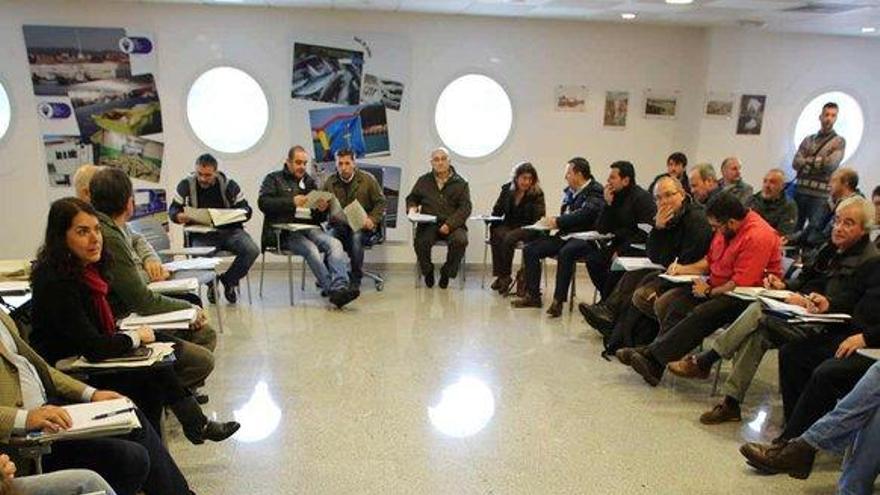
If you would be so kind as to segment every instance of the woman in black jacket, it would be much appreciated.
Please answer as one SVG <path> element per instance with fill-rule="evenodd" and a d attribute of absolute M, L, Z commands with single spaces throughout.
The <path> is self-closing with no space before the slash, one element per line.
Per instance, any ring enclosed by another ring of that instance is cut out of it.
<path fill-rule="evenodd" d="M 103 251 L 103 239 L 97 215 L 91 205 L 75 198 L 64 198 L 54 202 L 50 209 L 44 243 L 38 253 L 32 275 L 33 327 L 31 338 L 34 347 L 50 364 L 69 356 L 83 356 L 92 361 L 120 357 L 141 346 L 156 341 L 153 330 L 147 327 L 126 331 L 117 330 L 116 318 L 107 299 L 109 287 L 103 272 L 112 261 Z M 222 441 L 236 432 L 240 425 L 235 422 L 218 423 L 207 419 L 192 394 L 184 388 L 171 367 L 160 366 L 143 370 L 129 370 L 106 374 L 96 374 L 90 379 L 91 384 L 128 395 L 142 410 L 155 412 L 157 403 L 169 406 L 181 422 L 185 436 L 194 444 L 201 444 L 205 440 Z M 157 416 L 148 414 L 153 423 Z"/>
<path fill-rule="evenodd" d="M 544 195 L 539 185 L 538 173 L 530 162 L 522 162 L 515 167 L 512 180 L 503 186 L 491 214 L 505 219 L 495 224 L 490 229 L 490 243 L 492 250 L 493 274 L 496 278 L 491 287 L 503 295 L 508 293 L 512 285 L 511 270 L 515 249 L 518 242 L 529 242 L 539 233 L 521 228 L 535 223 L 545 215 L 546 209 Z"/>

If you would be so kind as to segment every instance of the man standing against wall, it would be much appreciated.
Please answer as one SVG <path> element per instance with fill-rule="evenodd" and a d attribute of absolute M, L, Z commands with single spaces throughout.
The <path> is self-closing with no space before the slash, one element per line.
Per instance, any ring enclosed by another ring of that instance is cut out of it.
<path fill-rule="evenodd" d="M 797 174 L 795 199 L 798 207 L 798 218 L 796 230 L 801 231 L 806 223 L 820 223 L 825 213 L 824 207 L 830 195 L 830 175 L 839 167 L 845 152 L 845 139 L 834 131 L 834 126 L 838 117 L 838 104 L 829 101 L 823 107 L 819 118 L 821 127 L 818 133 L 805 137 L 801 143 L 791 165 Z"/>

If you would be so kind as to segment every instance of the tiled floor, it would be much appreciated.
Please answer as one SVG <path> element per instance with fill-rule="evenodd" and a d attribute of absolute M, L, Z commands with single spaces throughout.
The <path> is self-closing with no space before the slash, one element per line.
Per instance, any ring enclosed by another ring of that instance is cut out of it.
<path fill-rule="evenodd" d="M 244 425 L 235 438 L 219 444 L 191 446 L 172 425 L 169 446 L 199 495 L 318 493 L 444 494 L 579 493 L 722 494 L 833 493 L 840 460 L 822 455 L 809 481 L 759 475 L 748 468 L 736 450 L 743 439 L 770 438 L 777 427 L 782 408 L 776 393 L 775 354 L 765 363 L 749 398 L 744 423 L 710 427 L 701 425 L 696 418 L 716 399 L 708 397 L 710 384 L 668 379 L 653 390 L 625 366 L 600 359 L 600 340 L 576 312 L 551 321 L 539 310 L 511 310 L 508 301 L 481 288 L 473 273 L 465 289 L 414 289 L 411 271 L 392 272 L 383 293 L 367 285 L 361 298 L 343 311 L 328 309 L 309 278 L 305 295 L 297 289 L 297 306 L 288 306 L 285 272 L 269 271 L 263 300 L 257 297 L 254 282 L 254 303 L 225 308 L 227 328 L 217 349 L 217 365 L 207 387 L 212 400 L 206 409 L 224 419 L 234 414 Z"/>

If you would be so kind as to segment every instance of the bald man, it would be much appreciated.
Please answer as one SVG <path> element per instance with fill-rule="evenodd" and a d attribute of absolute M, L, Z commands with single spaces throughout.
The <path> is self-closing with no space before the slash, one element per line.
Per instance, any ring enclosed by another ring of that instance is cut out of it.
<path fill-rule="evenodd" d="M 768 171 L 764 177 L 761 191 L 751 196 L 746 202 L 746 206 L 756 211 L 783 237 L 787 237 L 794 232 L 797 219 L 797 206 L 795 202 L 784 194 L 785 180 L 785 174 L 781 169 L 775 168 Z"/>

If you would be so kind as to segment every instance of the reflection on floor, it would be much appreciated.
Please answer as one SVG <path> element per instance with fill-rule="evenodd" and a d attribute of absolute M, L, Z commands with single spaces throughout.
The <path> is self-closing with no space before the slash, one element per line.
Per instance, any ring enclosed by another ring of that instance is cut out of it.
<path fill-rule="evenodd" d="M 411 271 L 392 272 L 382 294 L 365 284 L 363 297 L 343 311 L 329 310 L 309 280 L 305 295 L 297 288 L 295 308 L 288 306 L 286 274 L 281 271 L 268 271 L 264 298 L 225 308 L 226 328 L 218 346 L 216 368 L 207 387 L 211 400 L 206 410 L 220 418 L 236 417 L 244 426 L 232 441 L 200 446 L 190 445 L 172 424 L 168 445 L 199 495 L 396 493 L 407 494 L 515 493 L 666 494 L 833 493 L 840 460 L 822 455 L 810 480 L 799 481 L 783 476 L 760 476 L 748 468 L 736 450 L 744 439 L 769 439 L 777 432 L 782 411 L 777 391 L 775 353 L 764 365 L 747 401 L 743 423 L 710 427 L 699 424 L 698 416 L 718 399 L 709 397 L 710 383 L 669 379 L 653 390 L 625 366 L 600 359 L 600 340 L 575 311 L 553 321 L 536 309 L 511 310 L 507 300 L 480 288 L 477 280 L 469 280 L 466 289 L 413 289 Z M 581 298 L 592 293 L 581 280 Z"/>

